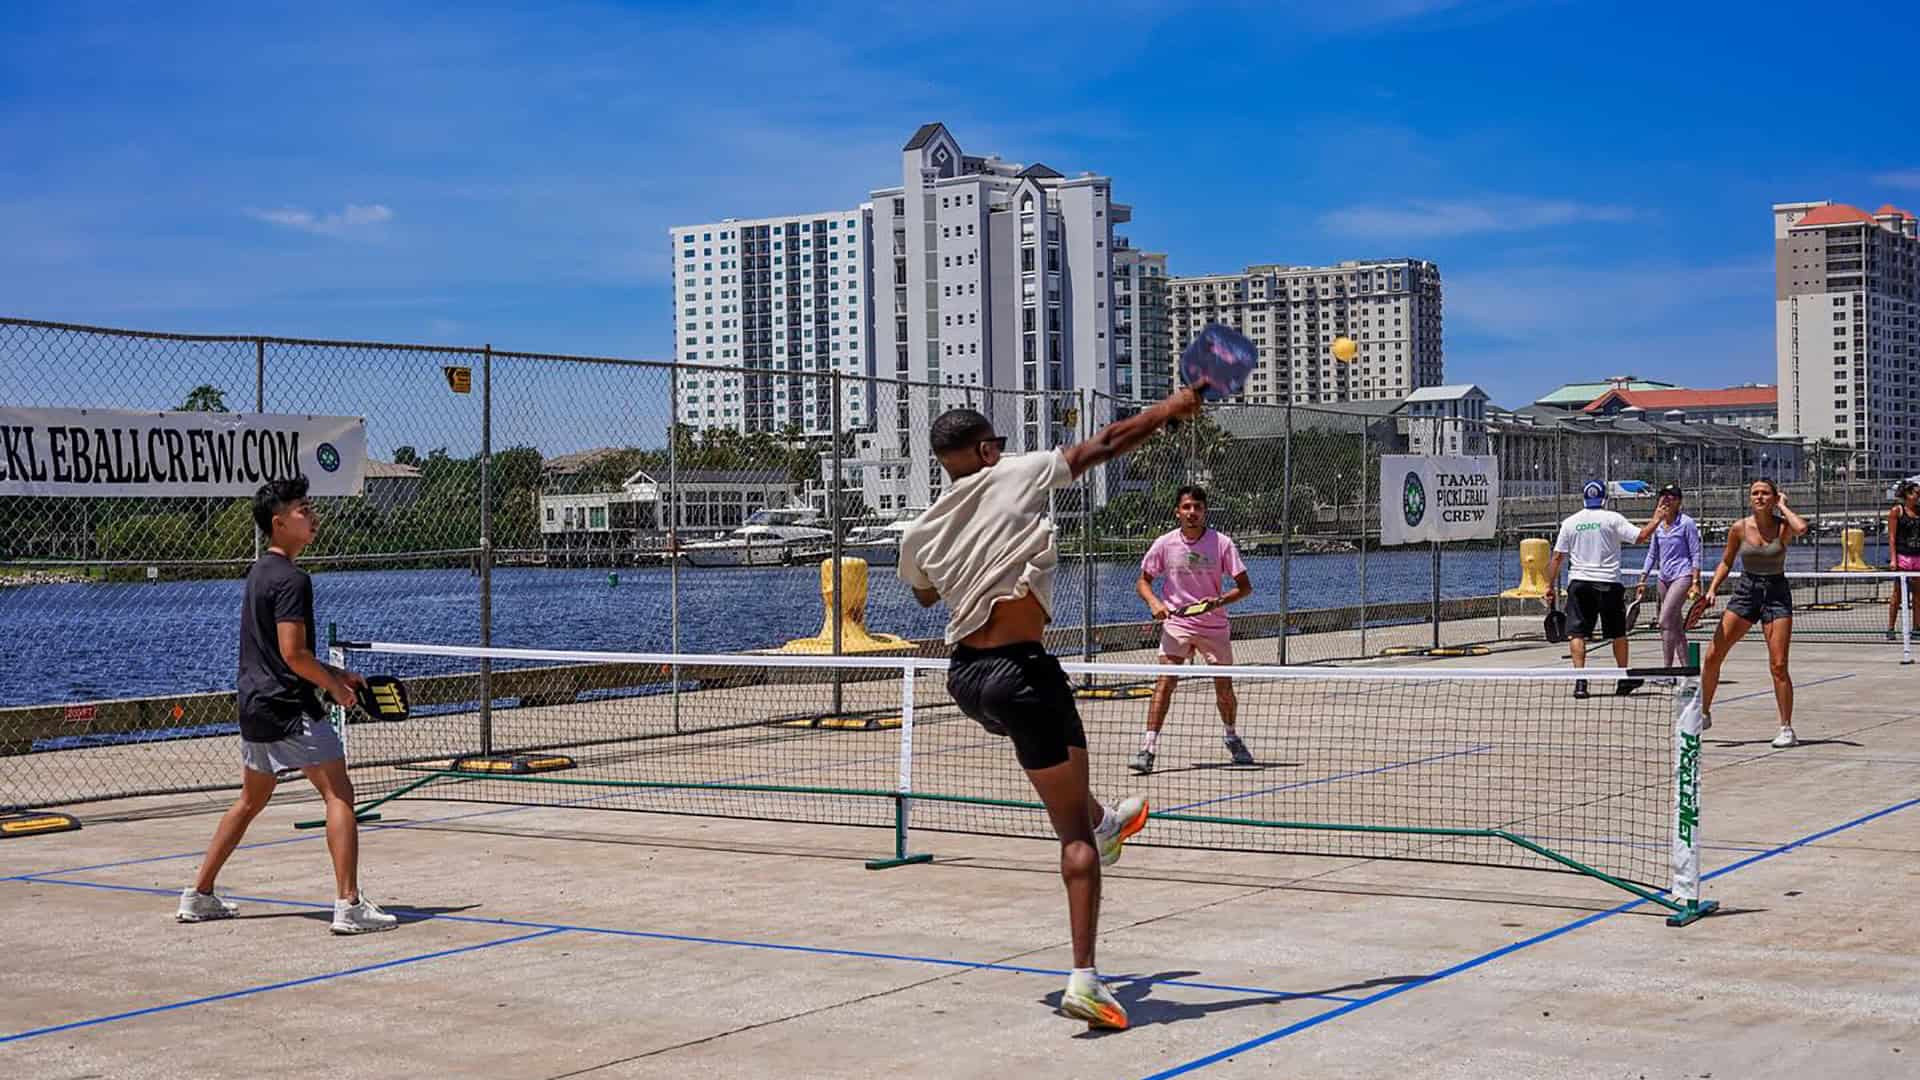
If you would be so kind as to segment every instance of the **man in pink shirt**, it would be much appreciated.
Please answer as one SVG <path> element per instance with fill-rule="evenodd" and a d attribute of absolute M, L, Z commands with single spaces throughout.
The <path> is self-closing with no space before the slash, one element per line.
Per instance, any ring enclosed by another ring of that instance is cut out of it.
<path fill-rule="evenodd" d="M 1155 540 L 1143 560 L 1137 590 L 1155 620 L 1161 622 L 1160 662 L 1176 666 L 1197 654 L 1203 664 L 1232 665 L 1233 659 L 1229 619 L 1222 608 L 1253 593 L 1249 575 L 1231 539 L 1208 527 L 1207 492 L 1191 484 L 1177 491 L 1175 516 L 1180 526 Z M 1165 722 L 1177 676 L 1160 677 L 1151 702 L 1143 744 L 1129 767 L 1139 775 L 1153 771 L 1159 734 Z M 1225 731 L 1224 742 L 1235 765 L 1251 765 L 1255 761 L 1236 731 L 1237 700 L 1231 677 L 1214 679 L 1217 704 Z M 1164 602 L 1153 590 L 1155 579 L 1163 579 Z M 1224 594 L 1219 591 L 1223 578 L 1231 578 L 1235 585 Z"/>

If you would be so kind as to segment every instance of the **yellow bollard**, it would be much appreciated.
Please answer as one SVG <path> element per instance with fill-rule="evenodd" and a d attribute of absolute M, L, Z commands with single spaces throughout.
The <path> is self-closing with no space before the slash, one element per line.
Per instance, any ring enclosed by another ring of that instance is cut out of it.
<path fill-rule="evenodd" d="M 1522 539 L 1520 546 L 1521 583 L 1515 588 L 1504 591 L 1501 595 L 1506 598 L 1531 599 L 1545 599 L 1548 584 L 1546 574 L 1550 559 L 1550 545 L 1547 540 L 1539 538 Z"/>
<path fill-rule="evenodd" d="M 868 563 L 862 559 L 848 557 L 841 560 L 841 576 L 845 594 L 843 603 L 835 603 L 832 558 L 822 560 L 820 567 L 820 587 L 824 610 L 823 624 L 820 633 L 812 637 L 796 639 L 773 651 L 815 655 L 833 655 L 833 630 L 836 613 L 841 618 L 841 654 L 855 654 L 911 650 L 914 646 L 909 640 L 890 634 L 872 634 L 866 628 L 865 613 L 868 597 Z"/>
<path fill-rule="evenodd" d="M 1842 539 L 1843 557 L 1841 562 L 1832 568 L 1835 572 L 1868 572 L 1877 569 L 1864 561 L 1864 554 L 1866 538 L 1864 530 L 1857 528 L 1848 528 L 1843 531 Z"/>

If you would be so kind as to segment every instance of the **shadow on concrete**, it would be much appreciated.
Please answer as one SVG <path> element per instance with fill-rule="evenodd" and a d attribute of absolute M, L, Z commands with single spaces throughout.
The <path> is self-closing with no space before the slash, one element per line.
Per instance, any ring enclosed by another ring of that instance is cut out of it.
<path fill-rule="evenodd" d="M 1191 979 L 1201 973 L 1189 970 L 1174 970 L 1145 975 L 1106 976 L 1105 980 L 1116 998 L 1127 1011 L 1131 1028 L 1160 1024 L 1170 1024 L 1203 1018 L 1212 1014 L 1249 1007 L 1278 1005 L 1301 1000 L 1325 1001 L 1326 996 L 1422 982 L 1429 976 L 1390 976 L 1297 993 L 1266 994 L 1205 1002 L 1189 1002 L 1151 996 L 1156 987 L 1170 981 Z M 1062 1002 L 1063 990 L 1056 990 L 1041 999 L 1043 1003 L 1057 1010 Z M 1089 1029 L 1076 1038 L 1097 1038 L 1119 1033 L 1113 1031 Z M 1177 987 L 1173 989 L 1199 989 L 1188 987 Z"/>

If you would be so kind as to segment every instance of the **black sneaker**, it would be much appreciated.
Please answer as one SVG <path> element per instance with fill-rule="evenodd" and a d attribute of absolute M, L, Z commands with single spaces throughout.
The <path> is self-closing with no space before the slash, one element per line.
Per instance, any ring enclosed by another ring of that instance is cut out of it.
<path fill-rule="evenodd" d="M 1628 696 L 1645 684 L 1645 679 L 1624 679 L 1616 681 L 1615 696 Z"/>
<path fill-rule="evenodd" d="M 1585 699 L 1590 696 L 1589 691 L 1588 681 L 1584 679 L 1575 680 L 1572 696 L 1577 699 Z"/>

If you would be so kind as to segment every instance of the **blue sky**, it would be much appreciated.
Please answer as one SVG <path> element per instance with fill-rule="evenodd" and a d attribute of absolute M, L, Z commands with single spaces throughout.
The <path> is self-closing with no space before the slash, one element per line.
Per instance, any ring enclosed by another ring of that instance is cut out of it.
<path fill-rule="evenodd" d="M 671 355 L 667 228 L 674 224 L 855 205 L 870 188 L 898 182 L 898 148 L 921 121 L 943 120 L 967 150 L 1112 175 L 1136 245 L 1169 252 L 1174 273 L 1222 271 L 1257 262 L 1417 255 L 1442 265 L 1448 381 L 1482 383 L 1503 404 L 1519 404 L 1570 378 L 1630 372 L 1699 386 L 1773 380 L 1770 202 L 1816 197 L 1920 209 L 1920 129 L 1910 59 L 1920 22 L 1915 5 L 1607 4 L 1361 0 L 1348 3 L 663 6 L 637 3 L 287 4 L 12 2 L 0 19 L 0 314 L 143 328 L 433 342 L 655 358 Z"/>

